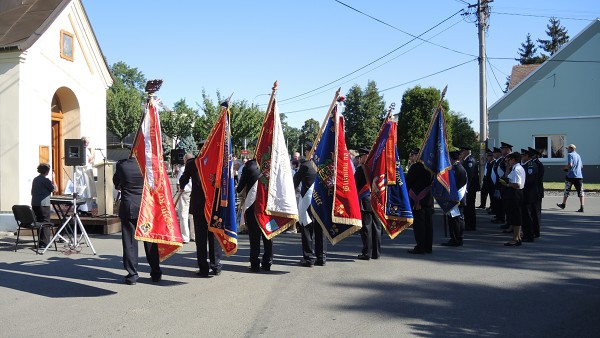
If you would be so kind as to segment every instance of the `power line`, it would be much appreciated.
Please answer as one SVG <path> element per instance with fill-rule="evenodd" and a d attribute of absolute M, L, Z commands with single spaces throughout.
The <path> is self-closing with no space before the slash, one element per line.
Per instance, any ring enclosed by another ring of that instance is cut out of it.
<path fill-rule="evenodd" d="M 291 100 L 311 93 L 330 85 L 339 81 L 377 62 L 395 52 L 418 38 L 414 38 L 382 56 L 371 62 L 343 76 L 335 80 L 316 88 L 298 95 L 285 99 L 278 101 L 283 102 Z M 442 21 L 427 30 L 418 36 L 422 36 L 440 25 L 455 16 L 464 10 L 461 9 Z"/>
<path fill-rule="evenodd" d="M 520 16 L 530 17 L 545 18 L 554 18 L 562 20 L 568 20 L 589 21 L 594 21 L 597 19 L 591 19 L 577 18 L 567 17 L 547 16 L 543 15 L 527 14 L 517 13 L 497 12 L 493 11 L 492 13 L 501 15 Z"/>
<path fill-rule="evenodd" d="M 353 7 L 338 0 L 333 0 L 336 2 L 350 9 L 355 11 L 376 21 L 387 26 L 403 33 L 412 37 L 420 40 L 424 42 L 456 53 L 469 56 L 476 56 L 471 54 L 470 54 L 453 49 L 430 41 L 419 37 L 422 35 L 416 36 L 412 34 L 394 26 L 361 11 Z M 467 5 L 469 4 L 465 2 Z"/>

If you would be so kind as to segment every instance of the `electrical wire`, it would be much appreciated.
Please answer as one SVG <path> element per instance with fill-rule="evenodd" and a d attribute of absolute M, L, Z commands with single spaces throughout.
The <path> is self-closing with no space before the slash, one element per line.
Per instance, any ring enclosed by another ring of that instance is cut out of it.
<path fill-rule="evenodd" d="M 490 61 L 489 60 L 486 54 L 486 60 L 488 64 L 494 78 L 495 79 L 498 86 L 503 93 L 504 91 L 504 89 L 503 91 L 502 86 L 498 80 L 495 73 Z M 492 88 L 497 97 L 498 96 L 493 87 Z"/>
<path fill-rule="evenodd" d="M 294 99 L 314 92 L 325 87 L 326 87 L 362 70 L 386 57 L 415 40 L 417 39 L 415 37 L 407 42 L 398 47 L 382 56 L 371 62 L 343 76 L 337 79 L 316 88 L 295 96 L 278 101 L 281 102 L 280 103 Z M 464 10 L 461 9 L 437 24 L 427 30 L 418 36 L 421 36 L 427 33 L 450 19 L 455 16 Z"/>
<path fill-rule="evenodd" d="M 570 20 L 587 21 L 591 22 L 597 20 L 595 19 L 575 18 L 571 17 L 567 17 L 547 16 L 543 15 L 527 14 L 518 13 L 498 12 L 492 11 L 491 13 L 500 15 L 521 16 L 527 17 L 548 18 L 555 18 L 561 20 Z"/>

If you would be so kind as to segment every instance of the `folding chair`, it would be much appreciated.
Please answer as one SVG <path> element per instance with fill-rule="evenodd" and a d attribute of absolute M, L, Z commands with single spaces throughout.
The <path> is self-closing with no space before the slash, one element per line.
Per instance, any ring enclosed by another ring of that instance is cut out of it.
<path fill-rule="evenodd" d="M 40 231 L 44 228 L 49 228 L 52 230 L 52 234 L 54 234 L 53 227 L 56 226 L 52 223 L 42 222 L 40 223 L 36 222 L 36 218 L 32 209 L 30 205 L 14 205 L 12 208 L 13 213 L 18 226 L 17 233 L 17 237 L 15 245 L 15 251 L 16 253 L 19 241 L 20 231 L 23 229 L 30 229 L 32 233 L 33 241 L 36 254 L 39 254 L 39 237 L 36 241 L 36 231 Z M 56 243 L 54 243 L 56 251 L 58 252 Z"/>

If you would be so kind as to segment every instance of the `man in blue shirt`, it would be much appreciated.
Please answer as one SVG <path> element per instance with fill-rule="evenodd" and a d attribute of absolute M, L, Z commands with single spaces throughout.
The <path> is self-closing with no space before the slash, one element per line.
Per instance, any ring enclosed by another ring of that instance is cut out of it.
<path fill-rule="evenodd" d="M 562 169 L 567 172 L 565 179 L 565 185 L 563 201 L 561 204 L 557 204 L 558 208 L 564 209 L 566 205 L 567 198 L 573 185 L 575 186 L 580 202 L 580 208 L 576 211 L 580 212 L 584 212 L 584 194 L 582 184 L 583 177 L 582 172 L 582 168 L 583 164 L 579 155 L 576 151 L 576 147 L 574 144 L 570 144 L 567 149 L 568 149 L 568 158 L 567 165 Z"/>

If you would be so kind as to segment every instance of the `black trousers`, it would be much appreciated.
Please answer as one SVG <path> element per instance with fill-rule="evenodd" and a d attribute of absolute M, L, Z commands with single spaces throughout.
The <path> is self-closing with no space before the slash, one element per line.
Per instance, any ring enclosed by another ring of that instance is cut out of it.
<path fill-rule="evenodd" d="M 382 229 L 381 224 L 375 220 L 373 212 L 361 210 L 362 222 L 362 227 L 360 230 L 360 234 L 363 245 L 362 248 L 362 254 L 369 257 L 376 259 L 380 257 L 380 252 Z"/>
<path fill-rule="evenodd" d="M 453 217 L 446 215 L 448 222 L 449 232 L 451 240 L 459 244 L 463 244 L 463 235 L 465 226 L 464 215 L 463 217 L 464 207 L 459 205 L 459 207 L 461 214 L 460 216 Z"/>
<path fill-rule="evenodd" d="M 480 192 L 480 205 L 485 207 L 487 205 L 488 189 L 485 179 Z"/>
<path fill-rule="evenodd" d="M 534 214 L 537 213 L 537 201 L 535 201 L 530 203 L 524 202 L 522 209 L 522 229 L 524 238 L 534 238 L 534 234 L 533 223 Z"/>
<path fill-rule="evenodd" d="M 476 191 L 471 192 L 469 191 L 466 195 L 466 205 L 464 209 L 464 214 L 465 228 L 471 230 L 476 230 L 476 212 L 475 208 L 476 196 Z"/>
<path fill-rule="evenodd" d="M 31 206 L 36 218 L 36 222 L 50 222 L 50 212 L 51 214 L 50 206 Z M 43 227 L 38 233 L 39 241 L 42 246 L 49 243 L 52 237 L 51 230 L 47 227 Z"/>
<path fill-rule="evenodd" d="M 199 212 L 192 212 L 193 216 L 195 231 L 195 241 L 197 253 L 197 260 L 200 274 L 208 274 L 210 268 L 211 269 L 216 272 L 221 271 L 222 264 L 220 263 L 222 250 L 213 233 L 208 230 L 208 225 L 202 210 Z M 207 255 L 207 244 L 208 246 L 208 258 Z M 211 262 L 209 266 L 207 259 Z"/>
<path fill-rule="evenodd" d="M 260 242 L 262 237 L 264 252 L 262 259 L 262 267 L 269 267 L 272 265 L 273 257 L 273 241 L 266 238 L 259 225 L 256 220 L 253 208 L 252 206 L 245 211 L 245 218 L 249 236 L 250 246 L 250 257 L 249 257 L 251 268 L 256 269 L 260 268 L 261 262 L 259 258 L 260 252 Z"/>
<path fill-rule="evenodd" d="M 138 267 L 138 241 L 134 238 L 137 221 L 137 218 L 133 219 L 121 218 L 122 231 L 123 263 L 124 267 L 128 274 L 125 278 L 134 283 L 138 278 L 137 265 Z M 152 278 L 159 278 L 162 274 L 159 262 L 158 244 L 144 241 L 144 248 L 147 260 L 150 266 L 151 270 L 150 274 Z"/>
<path fill-rule="evenodd" d="M 326 262 L 326 254 L 327 248 L 325 240 L 324 233 L 320 225 L 312 221 L 311 223 L 305 226 L 301 226 L 301 233 L 303 256 L 304 260 L 315 263 L 315 260 Z"/>
<path fill-rule="evenodd" d="M 423 208 L 418 210 L 413 210 L 413 231 L 416 243 L 415 250 L 419 251 L 430 252 L 432 251 L 433 235 L 433 221 L 432 217 L 433 213 L 433 208 Z"/>
<path fill-rule="evenodd" d="M 535 211 L 532 215 L 533 216 L 532 225 L 534 236 L 535 238 L 540 237 L 540 232 L 541 214 L 542 198 L 540 198 L 534 203 Z"/>

